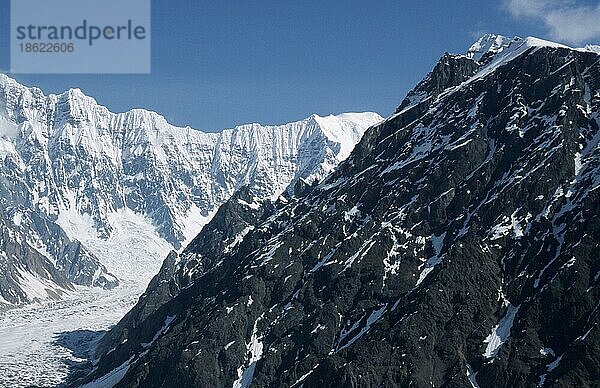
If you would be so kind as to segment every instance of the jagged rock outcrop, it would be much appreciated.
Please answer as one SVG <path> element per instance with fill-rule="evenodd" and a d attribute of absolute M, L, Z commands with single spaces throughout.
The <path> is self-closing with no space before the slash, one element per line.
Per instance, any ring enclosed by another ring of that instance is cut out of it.
<path fill-rule="evenodd" d="M 101 264 L 96 256 L 83 247 L 79 241 L 72 241 L 59 226 L 34 211 L 20 206 L 0 209 L 2 221 L 0 269 L 2 276 L 0 280 L 0 301 L 4 302 L 4 307 L 13 307 L 37 301 L 58 299 L 67 292 L 74 291 L 73 284 L 93 286 L 111 289 L 119 284 L 118 280 Z"/>
<path fill-rule="evenodd" d="M 75 290 L 68 279 L 59 271 L 55 267 L 49 259 L 38 251 L 39 248 L 31 245 L 27 237 L 20 234 L 18 229 L 13 227 L 15 214 L 8 215 L 0 208 L 0 311 L 9 307 L 39 300 L 60 298 L 62 294 Z"/>
<path fill-rule="evenodd" d="M 77 240 L 71 241 L 61 227 L 37 212 L 22 206 L 6 208 L 8 217 L 12 220 L 10 227 L 19 233 L 23 242 L 27 242 L 30 246 L 35 247 L 37 251 L 48 258 L 56 269 L 66 277 L 73 284 L 99 287 L 111 289 L 119 284 L 118 280 L 100 263 L 99 259 Z"/>

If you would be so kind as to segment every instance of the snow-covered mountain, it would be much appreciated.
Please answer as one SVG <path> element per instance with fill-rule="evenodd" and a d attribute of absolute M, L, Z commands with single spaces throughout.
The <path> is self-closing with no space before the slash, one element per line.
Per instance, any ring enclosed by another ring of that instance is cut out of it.
<path fill-rule="evenodd" d="M 118 114 L 113 113 L 76 88 L 59 95 L 44 95 L 40 89 L 26 87 L 0 73 L 0 203 L 7 214 L 15 214 L 13 218 L 7 218 L 7 227 L 20 230 L 32 242 L 31 248 L 46 257 L 71 283 L 114 287 L 118 281 L 103 264 L 110 254 L 97 247 L 119 234 L 121 229 L 117 221 L 125 212 L 139 216 L 155 229 L 160 237 L 176 249 L 193 237 L 221 205 L 239 188 L 249 185 L 255 198 L 275 198 L 298 179 L 320 180 L 348 155 L 367 127 L 381 120 L 376 113 L 349 113 L 325 117 L 313 115 L 303 120 L 279 126 L 245 125 L 215 133 L 206 133 L 190 128 L 176 128 L 156 113 L 140 109 Z M 48 278 L 44 274 L 25 266 L 22 270 L 38 278 Z M 7 287 L 0 281 L 0 295 L 11 301 Z M 68 257 L 62 251 L 69 244 L 77 244 Z M 28 302 L 33 298 L 12 298 L 13 303 Z"/>
<path fill-rule="evenodd" d="M 59 225 L 51 221 L 36 211 L 19 206 L 12 206 L 0 209 L 0 228 L 2 236 L 0 240 L 0 303 L 0 310 L 7 305 L 17 305 L 48 299 L 59 299 L 64 294 L 74 290 L 72 283 L 112 289 L 119 284 L 118 280 L 106 270 L 105 266 L 99 262 L 98 258 L 77 240 L 71 240 Z"/>
<path fill-rule="evenodd" d="M 137 305 L 101 339 L 93 369 L 82 381 L 94 386 L 109 381 L 118 387 L 207 386 L 260 387 L 597 387 L 600 368 L 600 115 L 600 57 L 595 49 L 575 49 L 538 39 L 485 36 L 465 54 L 443 56 L 431 72 L 408 95 L 395 114 L 367 131 L 348 159 L 322 183 L 260 207 L 243 190 L 219 209 L 218 213 L 181 254 L 170 254 Z"/>

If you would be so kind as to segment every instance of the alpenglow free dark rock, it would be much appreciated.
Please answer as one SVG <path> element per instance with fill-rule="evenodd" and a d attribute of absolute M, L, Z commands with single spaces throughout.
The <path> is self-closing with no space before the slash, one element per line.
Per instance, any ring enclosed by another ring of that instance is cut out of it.
<path fill-rule="evenodd" d="M 422 99 L 369 130 L 347 160 L 325 182 L 302 194 L 279 202 L 234 225 L 235 234 L 213 244 L 202 233 L 180 258 L 170 257 L 156 279 L 168 273 L 169 292 L 157 292 L 161 286 L 155 280 L 133 312 L 152 305 L 134 323 L 127 318 L 108 334 L 99 352 L 99 361 L 87 382 L 127 367 L 118 387 L 203 386 L 264 387 L 356 387 L 409 386 L 482 387 L 597 386 L 600 376 L 600 329 L 599 324 L 600 238 L 600 58 L 595 51 L 574 49 L 530 38 L 485 57 L 485 63 L 461 57 L 448 66 L 438 64 L 434 70 L 456 74 L 430 74 L 429 79 L 460 81 L 419 84 Z M 223 213 L 207 226 L 215 233 L 227 233 L 228 217 L 238 217 L 237 212 Z"/>

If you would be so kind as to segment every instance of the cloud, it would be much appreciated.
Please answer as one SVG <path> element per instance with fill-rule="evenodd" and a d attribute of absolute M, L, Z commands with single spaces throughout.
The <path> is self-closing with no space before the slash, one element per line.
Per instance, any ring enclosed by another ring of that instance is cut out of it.
<path fill-rule="evenodd" d="M 478 21 L 469 32 L 469 33 L 474 40 L 476 40 L 480 38 L 484 35 L 488 33 L 493 33 L 493 30 L 486 24 L 480 21 Z"/>
<path fill-rule="evenodd" d="M 575 44 L 588 43 L 592 43 L 596 39 L 600 39 L 600 2 L 596 5 L 591 5 L 583 4 L 579 1 L 565 0 L 505 0 L 505 7 L 512 16 L 516 18 L 525 18 L 537 21 L 542 22 L 545 27 L 552 38 L 557 40 Z"/>

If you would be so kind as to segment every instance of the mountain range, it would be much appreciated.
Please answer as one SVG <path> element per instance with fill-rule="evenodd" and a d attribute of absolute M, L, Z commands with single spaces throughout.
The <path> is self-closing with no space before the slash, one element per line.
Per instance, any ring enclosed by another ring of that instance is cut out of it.
<path fill-rule="evenodd" d="M 322 182 L 312 186 L 299 179 L 292 190 L 272 201 L 262 201 L 245 188 L 229 199 L 183 251 L 170 253 L 136 306 L 100 340 L 86 376 L 72 376 L 74 386 L 160 387 L 171 386 L 294 387 L 482 387 L 597 387 L 600 380 L 600 103 L 600 56 L 596 46 L 577 49 L 534 38 L 509 38 L 487 34 L 463 54 L 445 54 L 426 77 L 406 97 L 393 115 L 368 129 L 350 155 Z"/>
<path fill-rule="evenodd" d="M 137 109 L 116 115 L 76 88 L 59 95 L 44 95 L 40 89 L 27 87 L 0 73 L 0 200 L 3 210 L 0 221 L 2 251 L 0 259 L 0 308 L 58 298 L 73 291 L 76 285 L 103 287 L 109 289 L 117 286 L 123 270 L 120 262 L 112 257 L 115 245 L 123 245 L 124 234 L 132 232 L 123 223 L 136 218 L 138 229 L 151 228 L 170 249 L 179 249 L 192 239 L 222 204 L 238 189 L 248 186 L 254 198 L 274 199 L 300 179 L 311 183 L 329 174 L 340 161 L 346 158 L 367 127 L 383 119 L 375 113 L 349 113 L 324 117 L 316 115 L 284 125 L 268 126 L 250 124 L 214 133 L 172 126 L 158 113 Z"/>

